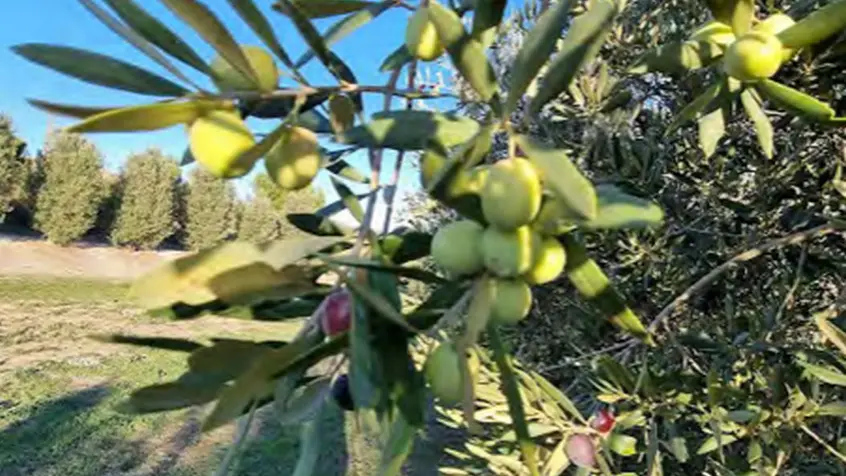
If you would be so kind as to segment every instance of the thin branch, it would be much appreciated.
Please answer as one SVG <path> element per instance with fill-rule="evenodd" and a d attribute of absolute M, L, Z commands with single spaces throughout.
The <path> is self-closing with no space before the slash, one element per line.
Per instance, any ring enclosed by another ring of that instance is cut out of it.
<path fill-rule="evenodd" d="M 365 93 L 384 94 L 389 97 L 395 96 L 409 100 L 418 99 L 435 99 L 456 97 L 453 94 L 422 90 L 417 88 L 399 89 L 389 84 L 385 86 L 373 85 L 363 85 L 346 83 L 340 85 L 318 86 L 305 86 L 298 88 L 284 88 L 269 92 L 260 92 L 244 91 L 218 94 L 218 96 L 229 99 L 263 100 L 286 97 L 308 96 L 323 93 Z M 400 68 L 393 72 L 398 75 Z"/>
<path fill-rule="evenodd" d="M 383 235 L 389 232 L 394 206 L 399 178 L 405 155 L 405 151 L 401 149 L 398 153 L 392 177 L 388 187 L 385 190 L 386 214 L 382 231 Z M 415 82 L 417 70 L 417 61 L 413 60 L 410 65 L 407 73 L 408 77 L 408 90 L 415 90 Z M 413 102 L 411 98 L 406 98 L 406 110 L 413 110 Z"/>
<path fill-rule="evenodd" d="M 831 453 L 839 459 L 844 462 L 846 462 L 846 456 L 838 451 L 810 429 L 808 426 L 803 424 L 800 428 L 813 439 Z"/>
<path fill-rule="evenodd" d="M 648 326 L 648 332 L 652 333 L 668 319 L 683 304 L 690 300 L 693 296 L 706 288 L 721 275 L 745 262 L 749 261 L 775 249 L 800 243 L 812 238 L 823 236 L 836 231 L 846 229 L 842 223 L 829 223 L 804 231 L 799 232 L 767 242 L 760 246 L 745 251 L 716 267 L 689 287 L 665 307 Z"/>

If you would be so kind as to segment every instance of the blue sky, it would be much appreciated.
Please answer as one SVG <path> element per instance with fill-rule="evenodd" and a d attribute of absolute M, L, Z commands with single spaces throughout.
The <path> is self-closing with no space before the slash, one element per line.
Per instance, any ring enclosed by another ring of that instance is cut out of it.
<path fill-rule="evenodd" d="M 87 12 L 80 3 L 70 0 L 4 1 L 4 28 L 0 29 L 0 64 L 5 72 L 0 77 L 0 110 L 13 118 L 17 133 L 26 140 L 31 154 L 39 149 L 49 126 L 60 127 L 72 123 L 67 118 L 51 117 L 27 104 L 24 98 L 36 98 L 63 103 L 93 105 L 124 105 L 151 102 L 157 98 L 122 92 L 87 84 L 25 61 L 8 50 L 13 45 L 32 42 L 59 44 L 87 49 L 129 61 L 167 77 L 168 73 L 133 48 Z M 345 59 L 356 74 L 361 84 L 385 84 L 389 75 L 377 72 L 381 61 L 401 43 L 409 11 L 395 8 L 390 10 L 332 47 L 335 52 Z M 103 153 L 107 168 L 118 171 L 127 155 L 151 147 L 158 147 L 175 156 L 180 157 L 187 143 L 182 126 L 158 132 L 126 134 L 89 134 L 88 138 L 94 142 Z M 135 0 L 138 4 L 167 24 L 209 62 L 214 55 L 213 50 L 157 0 Z M 281 43 L 292 58 L 297 58 L 307 49 L 287 19 L 269 8 L 271 0 L 255 0 L 274 26 Z M 205 0 L 205 4 L 211 8 L 226 25 L 240 43 L 260 45 L 260 41 L 223 0 Z M 336 84 L 334 78 L 325 71 L 316 59 L 302 70 L 313 84 Z M 382 95 L 367 95 L 364 103 L 368 115 L 382 108 Z M 415 187 L 417 183 L 415 169 L 405 166 L 401 181 L 401 188 Z M 211 87 L 207 79 L 174 61 L 178 67 L 205 86 Z M 382 180 L 387 180 L 393 167 L 393 153 L 387 153 Z M 274 124 L 265 120 L 250 122 L 257 132 L 269 130 Z M 323 31 L 342 16 L 317 21 L 318 28 Z M 326 176 L 322 174 L 317 184 L 333 196 Z M 353 158 L 353 162 L 366 168 L 364 157 L 360 154 Z M 248 189 L 245 181 L 238 185 L 241 192 Z M 258 166 L 253 173 L 262 172 Z"/>

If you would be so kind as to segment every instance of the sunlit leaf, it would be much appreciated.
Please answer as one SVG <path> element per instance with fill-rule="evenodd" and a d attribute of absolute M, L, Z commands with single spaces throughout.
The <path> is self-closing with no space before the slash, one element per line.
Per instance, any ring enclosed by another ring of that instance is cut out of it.
<path fill-rule="evenodd" d="M 703 41 L 683 41 L 662 45 L 648 52 L 635 63 L 628 71 L 633 74 L 643 74 L 649 72 L 661 72 L 669 74 L 684 74 L 694 70 L 702 68 L 711 64 L 723 55 L 723 48 L 716 43 Z"/>
<path fill-rule="evenodd" d="M 14 52 L 30 61 L 83 81 L 120 90 L 155 96 L 180 96 L 189 92 L 186 89 L 164 78 L 139 67 L 105 55 L 71 47 L 45 44 L 30 43 L 11 47 Z"/>
<path fill-rule="evenodd" d="M 429 5 L 428 13 L 430 21 L 434 24 L 437 30 L 439 39 L 446 48 L 454 65 L 461 75 L 479 95 L 483 101 L 490 101 L 497 92 L 497 85 L 495 73 L 487 58 L 483 45 L 468 35 L 458 15 L 452 10 L 443 6 L 436 1 L 432 0 Z"/>
<path fill-rule="evenodd" d="M 755 128 L 759 143 L 764 153 L 767 158 L 772 158 L 774 146 L 773 143 L 773 128 L 761 105 L 752 90 L 747 89 L 741 93 L 740 98 L 743 106 L 747 114 L 752 121 Z"/>
<path fill-rule="evenodd" d="M 384 59 L 379 69 L 380 72 L 386 72 L 395 70 L 402 67 L 414 59 L 404 44 L 402 44 Z"/>
<path fill-rule="evenodd" d="M 537 112 L 548 102 L 556 97 L 568 88 L 572 80 L 585 64 L 591 61 L 599 51 L 613 23 L 613 19 L 617 12 L 617 5 L 610 0 L 597 0 L 591 4 L 588 11 L 575 19 L 570 26 L 566 37 L 560 47 L 557 54 L 552 60 L 536 95 L 530 103 L 530 111 Z"/>
<path fill-rule="evenodd" d="M 765 96 L 780 106 L 807 119 L 812 120 L 824 121 L 834 117 L 835 111 L 827 104 L 797 90 L 790 87 L 771 80 L 766 79 L 756 83 L 756 88 Z"/>
<path fill-rule="evenodd" d="M 830 402 L 823 405 L 816 411 L 817 415 L 823 416 L 827 416 L 846 417 L 846 402 L 842 401 L 837 401 L 833 402 Z"/>
<path fill-rule="evenodd" d="M 738 438 L 731 434 L 722 434 L 719 439 L 713 436 L 708 437 L 697 450 L 697 455 L 703 455 L 715 451 L 721 446 L 727 446 L 736 441 Z"/>
<path fill-rule="evenodd" d="M 578 222 L 580 226 L 589 229 L 614 229 L 618 228 L 631 229 L 659 226 L 663 222 L 664 214 L 661 208 L 655 203 L 627 194 L 613 185 L 604 184 L 596 187 L 597 203 L 597 210 L 595 219 Z"/>
<path fill-rule="evenodd" d="M 255 72 L 238 44 L 223 24 L 207 7 L 196 0 L 161 0 L 171 11 L 179 17 L 195 31 L 230 65 L 242 76 L 253 84 L 257 86 L 258 82 Z"/>
<path fill-rule="evenodd" d="M 708 108 L 713 102 L 719 98 L 723 90 L 724 82 L 716 82 L 682 109 L 679 113 L 677 113 L 673 120 L 667 127 L 664 135 L 669 135 L 685 123 L 696 118 L 700 114 Z"/>
<path fill-rule="evenodd" d="M 620 456 L 631 456 L 637 454 L 637 440 L 633 437 L 626 435 L 617 433 L 613 433 L 608 437 L 607 442 L 609 449 Z"/>
<path fill-rule="evenodd" d="M 292 63 L 290 58 L 285 50 L 279 42 L 270 24 L 267 19 L 256 6 L 253 0 L 226 0 L 229 4 L 238 14 L 251 28 L 267 47 L 286 65 L 290 66 Z"/>
<path fill-rule="evenodd" d="M 187 65 L 207 75 L 211 74 L 210 68 L 192 48 L 155 17 L 151 15 L 139 7 L 134 0 L 104 0 L 112 8 L 123 21 L 141 36 L 165 52 Z"/>
<path fill-rule="evenodd" d="M 706 158 L 710 158 L 714 154 L 721 139 L 725 136 L 726 130 L 725 117 L 728 115 L 726 110 L 721 107 L 718 107 L 700 116 L 697 122 L 698 130 L 699 145 Z"/>
<path fill-rule="evenodd" d="M 481 44 L 483 48 L 487 48 L 494 42 L 498 28 L 503 18 L 507 2 L 507 0 L 489 0 L 484 2 L 477 2 L 474 10 L 472 30 L 470 36 Z"/>
<path fill-rule="evenodd" d="M 56 103 L 35 99 L 28 98 L 27 102 L 31 105 L 48 113 L 83 119 L 106 112 L 117 109 L 121 109 L 124 107 L 108 107 L 82 106 Z"/>
<path fill-rule="evenodd" d="M 597 218 L 597 197 L 593 186 L 571 161 L 564 150 L 548 148 L 528 136 L 519 136 L 516 141 L 528 158 L 538 169 L 547 187 L 570 209 L 580 217 L 590 220 Z"/>
<path fill-rule="evenodd" d="M 752 23 L 755 16 L 755 4 L 754 0 L 733 0 L 733 8 L 731 14 L 731 20 L 729 23 L 732 27 L 734 34 L 738 37 L 748 32 L 752 27 Z"/>
<path fill-rule="evenodd" d="M 479 123 L 469 117 L 416 110 L 397 110 L 374 114 L 370 122 L 349 129 L 343 135 L 344 142 L 363 147 L 381 147 L 402 150 L 416 150 L 425 148 L 431 143 L 444 149 L 464 143 L 474 137 L 480 128 Z"/>
<path fill-rule="evenodd" d="M 830 3 L 813 11 L 810 15 L 800 20 L 794 25 L 776 35 L 785 47 L 794 48 L 801 48 L 819 43 L 846 28 L 846 1 L 840 0 Z"/>
<path fill-rule="evenodd" d="M 806 372 L 806 374 L 812 376 L 825 383 L 840 386 L 846 386 L 846 374 L 830 366 L 826 367 L 804 363 L 800 363 Z"/>
<path fill-rule="evenodd" d="M 204 114 L 213 110 L 228 109 L 232 107 L 231 103 L 220 100 L 194 100 L 192 101 L 166 102 L 135 106 L 111 110 L 88 117 L 81 122 L 76 123 L 69 127 L 68 131 L 77 133 L 108 132 L 145 131 L 162 129 L 182 124 L 189 124 Z"/>
<path fill-rule="evenodd" d="M 561 237 L 567 256 L 567 261 L 565 269 L 565 274 L 581 295 L 598 308 L 606 318 L 619 328 L 649 343 L 653 340 L 638 317 L 627 305 L 624 299 L 613 286 L 609 279 L 599 267 L 596 262 L 589 258 L 583 245 L 571 233 Z"/>
<path fill-rule="evenodd" d="M 539 17 L 534 26 L 526 36 L 514 60 L 511 70 L 510 88 L 505 106 L 505 113 L 509 114 L 514 111 L 520 99 L 540 69 L 552 53 L 566 23 L 573 3 L 571 0 L 562 0 L 553 5 Z"/>
<path fill-rule="evenodd" d="M 846 333 L 840 328 L 830 321 L 830 313 L 826 312 L 820 312 L 814 315 L 814 321 L 820 331 L 826 339 L 834 345 L 846 356 Z"/>

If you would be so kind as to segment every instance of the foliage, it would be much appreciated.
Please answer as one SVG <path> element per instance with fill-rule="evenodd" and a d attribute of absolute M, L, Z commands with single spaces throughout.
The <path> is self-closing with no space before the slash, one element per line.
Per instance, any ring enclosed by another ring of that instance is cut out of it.
<path fill-rule="evenodd" d="M 274 209 L 283 217 L 288 214 L 297 213 L 310 213 L 324 204 L 324 199 L 319 189 L 313 186 L 300 190 L 285 190 L 276 185 L 268 175 L 259 173 L 254 180 L 253 187 L 255 196 L 269 201 Z M 284 219 L 279 222 L 281 236 L 286 237 L 301 236 L 303 232 Z"/>
<path fill-rule="evenodd" d="M 102 156 L 94 145 L 81 136 L 61 131 L 54 131 L 49 134 L 45 142 L 41 158 L 44 176 L 44 180 L 38 194 L 36 205 L 35 224 L 37 229 L 45 234 L 49 240 L 59 244 L 66 245 L 80 238 L 91 229 L 96 220 L 98 208 L 105 195 L 105 190 L 102 173 Z"/>
<path fill-rule="evenodd" d="M 200 167 L 191 171 L 184 200 L 185 204 L 185 245 L 190 249 L 200 250 L 210 248 L 223 242 L 235 235 L 237 223 L 236 205 L 234 191 L 232 184 L 217 178 Z"/>
<path fill-rule="evenodd" d="M 506 2 L 422 2 L 403 47 L 385 59 L 382 69 L 395 72 L 386 86 L 360 85 L 348 64 L 327 47 L 338 30 L 360 26 L 377 14 L 368 2 L 276 2 L 274 9 L 288 17 L 313 54 L 341 85 L 268 88 L 265 68 L 256 68 L 217 16 L 195 0 L 162 0 L 212 48 L 246 91 L 211 93 L 201 91 L 152 46 L 209 76 L 209 68 L 162 24 L 137 9 L 115 8 L 125 27 L 89 1 L 87 8 L 184 84 L 179 84 L 126 62 L 67 47 L 33 44 L 14 47 L 26 59 L 91 83 L 176 100 L 107 110 L 34 101 L 35 106 L 81 118 L 70 130 L 82 132 L 150 130 L 181 124 L 204 124 L 224 115 L 241 138 L 223 145 L 226 157 L 214 157 L 210 134 L 200 164 L 221 175 L 244 175 L 298 126 L 311 129 L 341 147 L 322 158 L 340 200 L 319 209 L 287 215 L 309 237 L 259 244 L 237 241 L 207 248 L 154 270 L 134 283 L 131 294 L 156 314 L 185 319 L 211 313 L 265 320 L 311 316 L 289 343 L 216 341 L 209 344 L 117 335 L 116 342 L 155 347 L 190 346 L 187 371 L 175 380 L 137 389 L 124 408 L 141 414 L 215 402 L 203 425 L 209 431 L 244 416 L 244 433 L 258 408 L 271 403 L 288 424 L 305 424 L 298 473 L 309 473 L 318 458 L 319 434 L 308 421 L 320 414 L 344 360 L 355 413 L 385 433 L 379 474 L 398 474 L 424 422 L 426 380 L 415 361 L 428 354 L 428 337 L 445 328 L 453 353 L 424 365 L 429 386 L 444 405 L 460 399 L 453 423 L 474 435 L 453 474 L 468 474 L 488 468 L 520 474 L 557 474 L 571 463 L 607 474 L 723 474 L 832 473 L 846 457 L 839 450 L 846 364 L 820 337 L 846 349 L 845 335 L 836 318 L 807 319 L 817 308 L 837 309 L 843 251 L 843 199 L 828 182 L 840 181 L 840 168 L 827 158 L 842 146 L 841 123 L 835 108 L 792 87 L 834 99 L 840 87 L 809 71 L 838 64 L 839 36 L 846 27 L 843 0 L 800 6 L 797 23 L 780 32 L 747 34 L 776 6 L 733 0 L 694 5 L 681 2 L 523 2 L 512 19 L 505 18 Z M 398 181 L 380 184 L 385 148 L 420 162 L 425 193 L 450 211 L 433 218 L 427 205 L 420 230 L 373 231 L 374 204 L 382 191 L 390 205 Z M 536 249 L 541 237 L 559 242 L 567 257 L 559 280 L 534 290 L 532 318 L 514 329 L 497 322 L 499 281 L 518 282 L 543 259 Z M 444 276 L 413 263 L 450 244 L 427 231 L 458 215 L 487 227 L 480 244 L 485 270 L 461 266 L 467 276 Z M 443 98 L 439 88 L 416 87 L 416 67 L 443 50 L 449 58 L 458 106 L 448 113 L 416 108 L 413 99 Z M 250 1 L 231 1 L 234 11 L 248 24 L 296 82 L 308 84 L 260 10 Z M 349 330 L 325 337 L 319 327 L 329 281 L 354 296 Z M 361 94 L 387 94 L 384 110 L 355 122 L 329 103 L 329 119 L 316 106 L 345 93 L 362 113 Z M 732 49 L 764 35 L 773 64 L 743 63 L 756 57 Z M 189 240 L 202 235 L 190 225 L 197 203 L 229 209 L 230 198 L 190 200 L 202 169 L 194 175 L 187 208 Z M 607 405 L 620 417 L 611 433 L 593 428 L 588 416 Z M 250 116 L 276 121 L 275 129 L 255 142 L 242 120 Z M 344 208 L 363 225 L 357 232 L 342 229 L 327 218 Z M 368 152 L 371 180 L 343 159 L 356 149 Z M 709 15 L 729 40 L 693 33 Z M 411 301 L 401 280 L 427 284 L 426 299 Z M 766 111 L 776 105 L 804 122 L 770 122 Z M 323 37 L 311 19 L 346 15 Z M 203 232 L 212 245 L 226 238 L 225 216 L 218 216 L 216 232 Z M 567 388 L 568 396 L 541 374 L 528 372 L 515 355 Z M 357 197 L 345 180 L 369 184 L 371 192 Z M 804 67 L 782 61 L 802 48 Z M 397 87 L 401 71 L 408 71 L 408 90 Z M 227 460 L 236 458 L 244 438 L 237 439 Z M 406 99 L 406 107 L 392 108 L 391 96 Z M 273 157 L 293 167 L 296 156 Z M 758 144 L 742 130 L 752 124 Z M 685 127 L 696 118 L 697 135 Z M 733 114 L 739 102 L 746 115 Z"/>
<path fill-rule="evenodd" d="M 23 156 L 26 144 L 14 135 L 12 119 L 5 115 L 0 115 L 0 223 L 11 208 L 14 201 L 19 198 L 23 192 L 21 185 L 25 182 L 26 171 Z"/>
<path fill-rule="evenodd" d="M 174 232 L 174 213 L 176 193 L 176 186 L 180 176 L 178 165 L 173 159 L 165 156 L 158 149 L 150 149 L 141 153 L 130 156 L 125 165 L 121 175 L 118 212 L 111 234 L 111 241 L 118 245 L 127 245 L 144 249 L 153 249 Z"/>
<path fill-rule="evenodd" d="M 238 239 L 254 243 L 262 243 L 281 238 L 282 234 L 282 220 L 277 211 L 269 200 L 263 197 L 254 197 L 248 201 L 241 203 L 240 216 L 238 228 Z"/>

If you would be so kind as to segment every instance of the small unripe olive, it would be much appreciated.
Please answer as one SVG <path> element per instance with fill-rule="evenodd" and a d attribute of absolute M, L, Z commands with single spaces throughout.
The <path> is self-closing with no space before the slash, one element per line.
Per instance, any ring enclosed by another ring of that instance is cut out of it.
<path fill-rule="evenodd" d="M 493 227 L 486 228 L 482 236 L 482 255 L 485 267 L 494 274 L 501 277 L 515 277 L 527 272 L 534 263 L 540 250 L 541 242 L 539 235 L 526 225 L 513 231 L 502 231 Z"/>
<path fill-rule="evenodd" d="M 512 230 L 532 222 L 540 208 L 542 194 L 539 176 L 534 167 L 528 160 L 521 158 L 511 158 L 495 163 L 489 170 L 481 195 L 482 207 L 485 218 L 490 224 L 503 230 Z"/>
<path fill-rule="evenodd" d="M 248 45 L 240 47 L 254 72 L 258 81 L 258 87 L 260 91 L 268 92 L 276 89 L 279 79 L 279 73 L 271 54 L 261 47 Z M 247 91 L 255 89 L 255 85 L 227 62 L 224 58 L 217 56 L 209 66 L 214 74 L 214 82 L 222 92 L 241 91 Z"/>
<path fill-rule="evenodd" d="M 312 131 L 301 127 L 292 127 L 283 137 L 268 153 L 265 157 L 265 165 L 268 173 L 277 185 L 286 190 L 296 190 L 304 188 L 310 184 L 320 169 L 322 162 L 322 158 L 317 137 Z"/>
<path fill-rule="evenodd" d="M 410 54 L 420 60 L 425 61 L 433 61 L 439 57 L 444 53 L 445 49 L 439 38 L 437 30 L 435 26 L 429 19 L 428 9 L 424 7 L 417 10 L 411 17 L 407 26 L 405 37 L 405 45 Z"/>
<path fill-rule="evenodd" d="M 740 37 L 736 42 L 732 43 L 725 54 L 724 65 L 726 73 L 736 79 L 743 81 L 757 81 L 771 77 L 776 74 L 782 63 L 782 53 L 783 47 L 781 43 L 774 35 L 760 31 L 752 31 Z"/>
<path fill-rule="evenodd" d="M 532 302 L 532 296 L 531 289 L 525 281 L 517 279 L 514 280 L 502 279 L 495 281 L 495 297 L 492 305 L 490 318 L 493 323 L 498 324 L 515 324 L 527 316 L 531 308 Z"/>
<path fill-rule="evenodd" d="M 483 266 L 481 243 L 483 232 L 482 226 L 471 220 L 460 220 L 442 227 L 434 236 L 431 245 L 431 255 L 436 263 L 451 275 L 458 276 L 473 274 L 482 270 Z"/>
<path fill-rule="evenodd" d="M 788 15 L 781 13 L 777 13 L 770 16 L 756 25 L 752 30 L 761 31 L 772 35 L 776 35 L 793 26 L 796 22 Z M 786 62 L 793 58 L 799 51 L 795 49 L 783 48 L 782 53 L 782 61 Z"/>
<path fill-rule="evenodd" d="M 444 405 L 455 405 L 463 401 L 463 381 L 460 367 L 463 363 L 453 344 L 445 342 L 438 345 L 434 351 L 428 356 L 424 366 L 424 373 L 433 393 Z"/>
<path fill-rule="evenodd" d="M 536 285 L 548 283 L 556 279 L 562 272 L 566 263 L 566 254 L 564 249 L 560 242 L 555 237 L 546 237 L 542 242 L 535 261 L 524 277 L 530 284 Z"/>
<path fill-rule="evenodd" d="M 216 110 L 208 113 L 195 120 L 189 127 L 189 143 L 191 153 L 197 162 L 214 175 L 223 178 L 234 178 L 242 176 L 248 173 L 254 165 L 254 160 L 247 163 L 240 159 L 241 155 L 255 145 L 255 141 L 251 132 L 237 112 L 229 110 Z"/>

